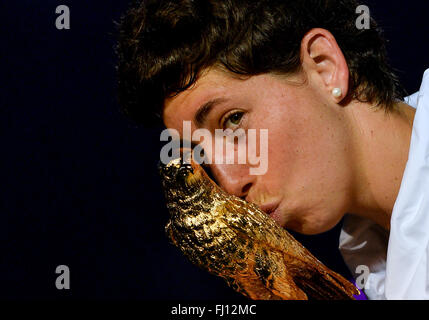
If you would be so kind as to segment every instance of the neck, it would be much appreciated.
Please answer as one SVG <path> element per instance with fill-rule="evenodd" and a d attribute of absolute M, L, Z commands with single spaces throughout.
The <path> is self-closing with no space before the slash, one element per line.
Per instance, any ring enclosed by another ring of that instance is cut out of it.
<path fill-rule="evenodd" d="M 367 104 L 358 103 L 347 110 L 351 124 L 350 128 L 352 133 L 355 180 L 353 194 L 349 212 L 372 220 L 387 230 L 390 230 L 390 219 L 395 202 L 398 195 L 403 175 L 408 158 L 412 128 L 415 112 L 413 108 L 402 102 L 398 102 L 394 111 L 387 113 L 383 109 L 375 110 L 370 108 Z"/>

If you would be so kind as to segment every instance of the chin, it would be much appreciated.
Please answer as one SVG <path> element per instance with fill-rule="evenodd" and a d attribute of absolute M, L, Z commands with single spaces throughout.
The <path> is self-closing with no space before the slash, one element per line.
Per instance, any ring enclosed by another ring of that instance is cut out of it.
<path fill-rule="evenodd" d="M 320 219 L 320 215 L 300 215 L 295 218 L 293 218 L 279 225 L 283 227 L 305 235 L 315 235 L 323 233 L 328 231 L 335 227 L 341 220 L 341 217 L 333 218 Z"/>

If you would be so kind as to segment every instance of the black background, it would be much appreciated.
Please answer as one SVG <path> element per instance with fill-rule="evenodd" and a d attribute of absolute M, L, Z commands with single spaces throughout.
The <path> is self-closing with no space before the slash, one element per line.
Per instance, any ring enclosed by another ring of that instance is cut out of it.
<path fill-rule="evenodd" d="M 243 300 L 241 296 L 228 288 L 223 281 L 191 265 L 176 248 L 169 244 L 164 234 L 164 226 L 168 218 L 156 168 L 161 144 L 159 140 L 160 129 L 139 128 L 121 116 L 115 95 L 114 23 L 128 6 L 128 1 L 22 1 L 2 0 L 0 4 L 1 65 L 0 120 L 1 139 L 0 204 L 0 299 L 66 299 L 70 298 L 170 300 L 179 299 L 204 300 L 208 299 Z M 418 90 L 424 70 L 429 67 L 428 25 L 429 5 L 427 1 L 378 1 L 368 1 L 372 14 L 384 29 L 389 42 L 388 49 L 392 63 L 409 93 Z M 298 238 L 321 260 L 335 270 L 349 276 L 337 249 L 339 231 L 338 227 L 323 235 Z M 71 14 L 71 30 L 57 30 L 55 26 L 55 7 L 63 4 L 69 6 Z M 55 267 L 66 264 L 71 272 L 71 290 L 57 290 L 55 286 Z"/>

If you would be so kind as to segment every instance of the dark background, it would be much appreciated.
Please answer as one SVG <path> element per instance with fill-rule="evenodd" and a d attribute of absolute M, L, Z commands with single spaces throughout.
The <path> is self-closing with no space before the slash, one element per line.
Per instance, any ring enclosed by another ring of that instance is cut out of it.
<path fill-rule="evenodd" d="M 1 65 L 0 120 L 1 137 L 0 204 L 0 299 L 58 299 L 77 298 L 106 299 L 244 299 L 229 289 L 221 279 L 210 275 L 189 263 L 176 248 L 169 244 L 164 234 L 164 226 L 168 218 L 156 168 L 160 151 L 159 129 L 138 128 L 121 116 L 115 98 L 114 21 L 128 8 L 128 1 L 45 1 L 2 0 L 0 4 Z M 388 50 L 392 62 L 409 94 L 418 90 L 424 70 L 429 67 L 428 24 L 429 5 L 427 1 L 378 1 L 368 1 L 372 14 L 383 28 L 389 41 Z M 337 249 L 340 225 L 326 234 L 310 237 L 298 237 L 317 257 L 334 270 L 349 276 Z M 55 26 L 55 8 L 62 4 L 68 5 L 71 13 L 71 30 L 57 30 Z M 66 264 L 71 271 L 71 290 L 60 290 L 55 288 L 56 266 Z"/>

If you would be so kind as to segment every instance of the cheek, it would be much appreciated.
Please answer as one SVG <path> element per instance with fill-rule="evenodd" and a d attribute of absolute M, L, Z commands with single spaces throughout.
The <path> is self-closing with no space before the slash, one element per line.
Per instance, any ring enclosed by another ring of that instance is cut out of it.
<path fill-rule="evenodd" d="M 346 207 L 347 195 L 347 186 L 349 182 L 349 171 L 345 135 L 341 122 L 337 117 L 331 117 L 328 122 L 328 115 L 315 115 L 311 117 L 306 117 L 295 115 L 294 121 L 289 120 L 289 117 L 281 117 L 272 121 L 269 130 L 269 169 L 265 181 L 267 188 L 273 190 L 275 194 L 281 194 L 284 200 L 286 215 L 285 219 L 291 223 L 290 227 L 295 230 L 304 233 L 312 234 L 326 231 L 333 227 L 341 218 Z"/>
<path fill-rule="evenodd" d="M 345 167 L 346 144 L 344 127 L 338 115 L 329 112 L 329 109 L 319 105 L 318 108 L 310 107 L 304 107 L 289 113 L 285 112 L 272 121 L 269 127 L 269 160 L 270 170 L 274 170 L 289 184 L 308 188 L 313 185 L 322 188 L 328 187 L 344 173 Z"/>
<path fill-rule="evenodd" d="M 314 124 L 309 123 L 309 121 L 300 119 L 292 116 L 280 116 L 271 122 L 269 128 L 269 155 L 268 159 L 269 163 L 269 175 L 276 180 L 279 185 L 292 185 L 295 189 L 307 183 L 304 180 L 318 172 L 316 159 L 321 147 L 320 142 L 314 136 L 313 132 Z"/>

